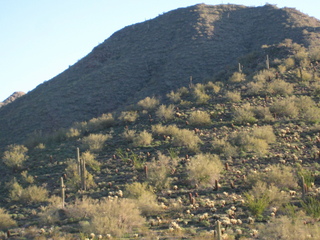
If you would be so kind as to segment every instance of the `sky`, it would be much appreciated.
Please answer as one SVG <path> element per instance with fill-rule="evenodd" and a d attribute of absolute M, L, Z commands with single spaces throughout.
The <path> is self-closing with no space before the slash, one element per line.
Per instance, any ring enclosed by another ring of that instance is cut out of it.
<path fill-rule="evenodd" d="M 0 103 L 16 91 L 22 91 L 26 93 L 45 81 L 49 80 L 63 71 L 91 52 L 93 48 L 108 38 L 115 32 L 127 26 L 154 18 L 168 11 L 201 3 L 213 5 L 222 4 L 236 4 L 248 6 L 262 6 L 267 3 L 276 5 L 280 8 L 285 7 L 295 8 L 304 13 L 320 19 L 320 1 L 310 0 L 271 0 L 267 2 L 260 0 L 213 0 L 209 1 L 199 0 L 121 0 L 117 1 L 108 0 L 0 0 Z"/>

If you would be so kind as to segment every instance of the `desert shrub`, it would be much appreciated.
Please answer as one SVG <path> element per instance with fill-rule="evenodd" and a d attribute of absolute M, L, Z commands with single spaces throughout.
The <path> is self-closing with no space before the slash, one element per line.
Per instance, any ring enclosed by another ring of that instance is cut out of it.
<path fill-rule="evenodd" d="M 155 134 L 164 135 L 168 135 L 172 136 L 177 134 L 180 130 L 176 125 L 172 125 L 164 126 L 161 124 L 157 124 L 152 126 L 152 132 Z"/>
<path fill-rule="evenodd" d="M 306 70 L 302 69 L 297 69 L 296 72 L 296 76 L 302 80 L 303 81 L 311 81 L 313 78 L 313 74 Z"/>
<path fill-rule="evenodd" d="M 152 134 L 147 132 L 145 129 L 144 131 L 143 131 L 138 134 L 137 133 L 133 139 L 133 146 L 143 146 L 150 145 L 153 140 Z"/>
<path fill-rule="evenodd" d="M 172 158 L 164 155 L 159 152 L 158 155 L 157 159 L 153 159 L 152 161 L 147 164 L 148 170 L 148 172 L 147 181 L 158 190 L 166 189 L 170 187 L 170 185 L 172 182 L 172 173 L 176 167 L 177 166 L 177 162 L 175 158 Z"/>
<path fill-rule="evenodd" d="M 216 139 L 212 141 L 212 145 L 214 153 L 225 156 L 226 158 L 233 157 L 238 155 L 236 147 L 231 145 L 226 139 Z"/>
<path fill-rule="evenodd" d="M 180 129 L 180 130 L 173 134 L 173 144 L 176 146 L 183 146 L 187 148 L 188 150 L 193 151 L 198 151 L 198 146 L 201 142 L 200 138 L 192 131 L 191 131 L 187 129 Z"/>
<path fill-rule="evenodd" d="M 319 218 L 320 216 L 320 198 L 318 197 L 310 196 L 308 197 L 302 201 L 302 206 L 304 210 L 305 210 L 307 214 L 311 216 L 315 219 Z"/>
<path fill-rule="evenodd" d="M 254 115 L 255 118 L 266 121 L 267 122 L 273 121 L 274 119 L 270 111 L 269 107 L 257 106 L 253 107 L 252 106 L 251 110 Z"/>
<path fill-rule="evenodd" d="M 248 103 L 234 109 L 233 112 L 233 119 L 235 122 L 236 123 L 240 124 L 253 123 L 257 121 L 257 120 L 254 115 L 254 114 L 251 109 L 253 109 L 252 108 L 249 103 Z"/>
<path fill-rule="evenodd" d="M 147 215 L 154 214 L 158 213 L 160 211 L 160 207 L 157 201 L 157 197 L 153 190 L 148 184 L 144 183 L 135 182 L 130 184 L 126 184 L 125 189 L 124 196 L 135 201 L 137 205 L 141 211 L 143 215 Z"/>
<path fill-rule="evenodd" d="M 231 134 L 230 139 L 231 144 L 232 144 L 238 147 L 238 150 L 241 154 L 241 152 L 248 153 L 253 153 L 259 156 L 261 156 L 265 155 L 268 151 L 269 146 L 267 142 L 263 139 L 260 139 L 253 136 L 251 132 L 242 131 Z"/>
<path fill-rule="evenodd" d="M 47 201 L 48 197 L 48 192 L 45 188 L 34 185 L 28 186 L 27 188 L 23 188 L 15 179 L 10 183 L 9 190 L 9 196 L 10 200 L 19 202 L 24 203 L 38 203 Z"/>
<path fill-rule="evenodd" d="M 281 65 L 278 66 L 278 71 L 283 74 L 284 73 L 287 71 L 287 67 L 286 66 L 281 64 Z"/>
<path fill-rule="evenodd" d="M 26 183 L 31 184 L 34 182 L 34 177 L 30 175 L 28 175 L 28 171 L 24 171 L 20 173 L 22 174 L 21 175 L 23 179 Z"/>
<path fill-rule="evenodd" d="M 312 107 L 312 108 L 305 109 L 305 110 L 302 114 L 301 118 L 307 122 L 313 123 L 317 123 L 320 122 L 320 108 L 316 107 Z"/>
<path fill-rule="evenodd" d="M 275 78 L 275 73 L 274 69 L 266 69 L 259 71 L 255 76 L 254 74 L 253 79 L 255 82 L 259 82 L 264 83 L 268 80 L 271 80 Z"/>
<path fill-rule="evenodd" d="M 96 131 L 100 130 L 113 126 L 115 122 L 113 115 L 110 113 L 106 114 L 103 114 L 99 117 L 98 118 L 94 118 L 88 121 L 87 126 L 88 130 L 91 131 Z"/>
<path fill-rule="evenodd" d="M 180 102 L 181 100 L 181 93 L 172 91 L 166 95 L 171 101 L 177 103 L 175 102 Z"/>
<path fill-rule="evenodd" d="M 88 151 L 81 153 L 81 154 L 80 158 L 84 160 L 86 165 L 87 166 L 92 170 L 96 171 L 100 171 L 100 163 L 94 158 L 96 158 L 95 154 L 94 154 L 89 151 Z"/>
<path fill-rule="evenodd" d="M 317 96 L 319 96 L 320 94 L 320 82 L 316 82 L 312 84 L 311 84 L 310 88 L 311 88 L 313 94 Z"/>
<path fill-rule="evenodd" d="M 25 146 L 13 144 L 14 145 L 11 145 L 7 146 L 6 150 L 3 155 L 2 159 L 4 164 L 9 167 L 15 170 L 20 168 L 24 165 L 23 164 L 28 158 L 27 154 L 26 154 L 28 150 Z"/>
<path fill-rule="evenodd" d="M 131 142 L 132 142 L 134 138 L 136 135 L 136 130 L 125 130 L 122 134 L 122 136 L 126 141 Z"/>
<path fill-rule="evenodd" d="M 267 85 L 267 87 L 266 91 L 268 94 L 276 96 L 277 95 L 281 95 L 283 96 L 290 95 L 292 94 L 294 89 L 292 84 L 280 79 L 275 79 L 277 80 L 274 80 Z"/>
<path fill-rule="evenodd" d="M 306 218 L 301 217 L 296 221 L 294 221 L 290 218 L 286 216 L 281 216 L 278 218 L 273 218 L 269 223 L 260 225 L 259 230 L 259 239 L 266 240 L 275 239 L 290 240 L 297 239 L 302 240 L 306 240 L 315 238 L 319 238 L 320 234 L 320 226 L 319 222 L 312 224 L 305 224 Z"/>
<path fill-rule="evenodd" d="M 207 153 L 208 154 L 202 154 L 202 153 L 196 155 L 192 157 L 186 168 L 187 168 L 187 172 L 188 176 L 187 177 L 191 184 L 197 184 L 200 186 L 204 187 L 213 186 L 215 180 L 219 180 L 220 174 L 223 168 L 223 166 L 218 156 Z"/>
<path fill-rule="evenodd" d="M 160 105 L 160 106 L 156 112 L 156 116 L 161 119 L 165 120 L 169 120 L 173 118 L 174 118 L 174 105 L 169 104 L 171 105 L 168 106 L 164 105 Z"/>
<path fill-rule="evenodd" d="M 99 152 L 103 148 L 106 141 L 112 137 L 111 135 L 105 134 L 90 134 L 89 136 L 83 137 L 82 142 L 84 148 L 94 152 Z"/>
<path fill-rule="evenodd" d="M 267 207 L 271 206 L 279 208 L 283 204 L 288 202 L 289 200 L 289 196 L 286 192 L 281 192 L 280 189 L 273 185 L 268 185 L 264 182 L 260 181 L 257 181 L 253 187 L 252 188 L 252 189 L 245 193 L 246 203 L 246 205 L 251 213 L 255 216 L 259 216 L 260 215 L 265 211 Z"/>
<path fill-rule="evenodd" d="M 81 178 L 79 174 L 79 168 L 77 162 L 73 159 L 71 159 L 67 161 L 67 167 L 65 171 L 67 176 L 68 176 L 66 183 L 66 185 L 70 188 L 74 190 L 79 190 L 81 186 Z M 89 171 L 86 171 L 86 185 L 87 189 L 91 188 L 96 186 L 92 174 L 91 175 Z"/>
<path fill-rule="evenodd" d="M 295 104 L 294 99 L 293 97 L 286 97 L 288 98 L 281 99 L 277 99 L 270 107 L 270 111 L 278 117 L 282 117 L 295 118 L 297 117 L 299 113 L 298 109 Z"/>
<path fill-rule="evenodd" d="M 265 84 L 263 81 L 258 81 L 256 82 L 249 82 L 247 85 L 247 94 L 250 95 L 262 95 L 264 94 Z"/>
<path fill-rule="evenodd" d="M 241 93 L 237 91 L 227 91 L 227 92 L 225 96 L 228 102 L 240 102 L 241 100 Z"/>
<path fill-rule="evenodd" d="M 238 82 L 242 82 L 246 80 L 246 75 L 240 72 L 234 72 L 230 78 L 229 79 L 230 82 L 236 82 L 234 83 Z"/>
<path fill-rule="evenodd" d="M 272 126 L 268 125 L 264 125 L 266 126 L 258 126 L 254 127 L 251 131 L 251 135 L 256 138 L 265 140 L 268 143 L 272 143 L 276 141 L 276 137 L 273 130 Z"/>
<path fill-rule="evenodd" d="M 191 113 L 188 120 L 191 125 L 196 126 L 203 126 L 210 125 L 211 123 L 210 115 L 206 112 L 202 111 L 197 110 L 199 111 L 195 111 L 191 112 Z"/>
<path fill-rule="evenodd" d="M 125 111 L 121 112 L 121 113 L 118 119 L 124 122 L 128 122 L 127 123 L 131 122 L 135 122 L 138 117 L 138 113 L 135 111 Z"/>
<path fill-rule="evenodd" d="M 207 94 L 206 94 L 204 86 L 201 84 L 197 84 L 193 89 L 193 96 L 197 104 L 205 104 L 210 100 L 210 96 Z"/>
<path fill-rule="evenodd" d="M 99 234 L 105 235 L 109 234 L 114 237 L 121 237 L 127 234 L 138 231 L 145 223 L 145 219 L 141 216 L 139 208 L 133 200 L 129 199 L 101 200 L 100 201 L 87 198 L 80 200 L 76 200 L 74 204 L 68 206 L 66 212 L 70 218 L 78 219 L 85 221 L 80 222 L 83 231 L 88 234 L 93 232 Z"/>
<path fill-rule="evenodd" d="M 294 58 L 290 58 L 292 57 L 285 59 L 284 62 L 284 66 L 288 69 L 290 69 L 294 67 L 295 66 L 295 62 Z"/>
<path fill-rule="evenodd" d="M 0 209 L 0 230 L 7 230 L 13 227 L 17 226 L 17 225 L 16 221 L 12 219 L 10 215 L 7 213 L 5 209 L 1 208 Z"/>
<path fill-rule="evenodd" d="M 205 85 L 205 89 L 209 90 L 213 90 L 214 93 L 218 93 L 219 92 L 221 88 L 218 84 L 214 84 L 214 83 L 210 81 Z"/>
<path fill-rule="evenodd" d="M 141 100 L 136 104 L 140 107 L 145 110 L 151 110 L 155 108 L 159 105 L 159 100 L 154 97 L 150 98 L 151 97 L 146 97 L 146 98 Z"/>
<path fill-rule="evenodd" d="M 62 198 L 54 195 L 48 199 L 49 204 L 47 206 L 43 206 L 41 207 L 41 211 L 39 214 L 41 221 L 42 222 L 46 224 L 55 224 L 60 222 L 61 220 L 60 216 L 60 212 L 62 208 Z"/>
<path fill-rule="evenodd" d="M 313 61 L 320 61 L 320 48 L 318 47 L 313 47 L 309 49 L 310 60 L 311 59 Z"/>
<path fill-rule="evenodd" d="M 81 131 L 77 128 L 71 127 L 73 128 L 69 128 L 66 132 L 66 137 L 68 138 L 72 138 L 79 137 L 81 135 Z"/>
<path fill-rule="evenodd" d="M 253 185 L 255 182 L 259 180 L 269 185 L 274 185 L 279 188 L 283 190 L 284 189 L 296 189 L 298 186 L 298 180 L 295 173 L 293 168 L 290 166 L 279 165 L 276 165 L 268 167 L 268 171 L 259 173 L 260 174 L 253 174 L 249 176 L 248 177 L 248 183 Z"/>

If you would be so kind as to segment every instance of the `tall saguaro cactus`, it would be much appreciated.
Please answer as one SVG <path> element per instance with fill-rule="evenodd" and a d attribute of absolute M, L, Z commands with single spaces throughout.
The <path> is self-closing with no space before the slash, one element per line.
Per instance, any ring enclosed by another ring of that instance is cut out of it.
<path fill-rule="evenodd" d="M 80 151 L 78 147 L 77 150 L 77 161 L 78 171 L 81 181 L 81 188 L 82 190 L 86 190 L 86 173 L 85 160 L 82 158 L 80 158 Z"/>
<path fill-rule="evenodd" d="M 65 206 L 65 187 L 63 177 L 61 177 L 61 190 L 62 204 L 62 208 L 66 207 Z"/>

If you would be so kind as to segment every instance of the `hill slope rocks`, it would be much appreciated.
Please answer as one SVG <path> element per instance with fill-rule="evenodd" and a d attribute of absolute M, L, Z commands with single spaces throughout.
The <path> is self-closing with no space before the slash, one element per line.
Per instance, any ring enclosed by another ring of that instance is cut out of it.
<path fill-rule="evenodd" d="M 0 145 L 2 146 L 15 142 L 20 142 L 35 131 L 49 132 L 62 127 L 69 127 L 73 122 L 87 120 L 107 112 L 116 111 L 150 95 L 162 96 L 166 93 L 179 87 L 188 85 L 190 75 L 194 82 L 200 82 L 228 68 L 236 66 L 239 58 L 261 48 L 265 44 L 271 45 L 281 42 L 285 39 L 290 39 L 308 47 L 319 38 L 318 34 L 320 26 L 320 22 L 292 9 L 279 9 L 270 5 L 255 8 L 233 5 L 223 5 L 213 6 L 201 4 L 186 8 L 182 8 L 166 13 L 151 20 L 129 26 L 115 33 L 77 63 L 49 81 L 45 82 L 32 91 L 12 103 L 0 109 Z"/>

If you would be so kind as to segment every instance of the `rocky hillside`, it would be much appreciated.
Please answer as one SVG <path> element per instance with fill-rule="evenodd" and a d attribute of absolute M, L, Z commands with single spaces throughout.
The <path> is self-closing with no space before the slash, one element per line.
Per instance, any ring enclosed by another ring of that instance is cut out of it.
<path fill-rule="evenodd" d="M 293 9 L 279 9 L 271 5 L 256 8 L 233 5 L 223 5 L 213 6 L 201 4 L 186 8 L 182 8 L 166 13 L 151 20 L 129 26 L 115 33 L 77 63 L 54 78 L 40 85 L 35 89 L 11 104 L 0 109 L 0 146 L 25 140 L 27 136 L 36 132 L 49 132 L 64 127 L 70 126 L 72 122 L 87 120 L 107 112 L 116 111 L 150 95 L 161 96 L 169 91 L 188 84 L 192 75 L 193 84 L 212 78 L 220 73 L 231 74 L 237 68 L 239 59 L 245 56 L 249 57 L 264 44 L 272 45 L 281 42 L 285 39 L 291 39 L 295 42 L 310 47 L 319 37 L 320 22 Z M 257 59 L 265 57 L 263 52 Z M 277 57 L 269 53 L 271 58 Z M 244 66 L 244 71 L 250 66 Z"/>
<path fill-rule="evenodd" d="M 14 101 L 18 98 L 24 95 L 25 95 L 25 93 L 20 91 L 16 92 L 15 92 L 7 98 L 2 102 L 0 102 L 0 107 L 1 107 L 13 102 Z"/>

